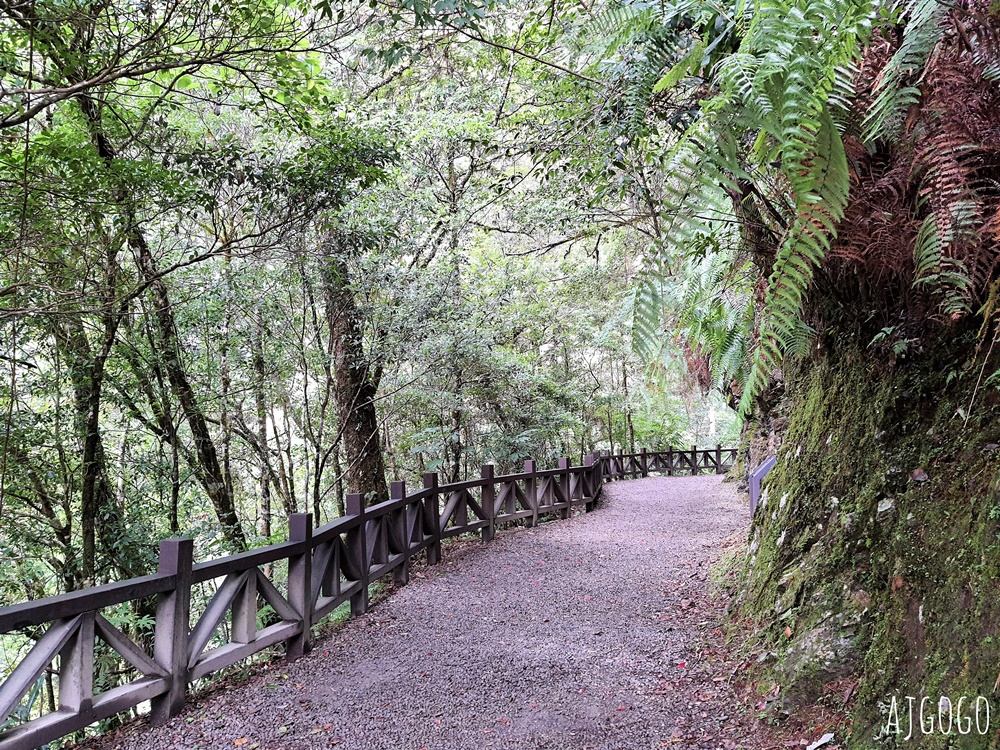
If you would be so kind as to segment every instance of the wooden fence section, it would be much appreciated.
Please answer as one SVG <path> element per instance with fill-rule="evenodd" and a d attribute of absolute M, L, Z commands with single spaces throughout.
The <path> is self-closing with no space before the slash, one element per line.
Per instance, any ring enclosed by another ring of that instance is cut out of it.
<path fill-rule="evenodd" d="M 643 449 L 640 453 L 624 454 L 619 450 L 617 454 L 609 454 L 601 458 L 605 463 L 604 475 L 606 480 L 644 477 L 654 474 L 665 474 L 669 476 L 694 475 L 705 473 L 723 474 L 729 471 L 735 463 L 737 449 L 723 449 L 720 444 L 713 449 L 698 449 L 695 445 L 688 450 L 670 448 L 661 452 L 653 452 Z"/>
<path fill-rule="evenodd" d="M 424 474 L 423 487 L 408 494 L 403 482 L 392 483 L 389 501 L 363 508 L 359 495 L 347 496 L 347 515 L 314 531 L 310 513 L 291 516 L 288 541 L 195 565 L 191 539 L 172 539 L 161 542 L 158 573 L 0 609 L 0 633 L 44 631 L 0 687 L 0 719 L 8 720 L 43 675 L 54 667 L 59 688 L 56 710 L 0 733 L 0 750 L 30 750 L 150 700 L 153 722 L 163 722 L 183 708 L 187 684 L 282 642 L 290 659 L 309 651 L 312 626 L 347 601 L 353 616 L 367 611 L 369 584 L 391 573 L 397 586 L 407 583 L 412 558 L 423 553 L 430 565 L 440 561 L 442 539 L 477 531 L 489 542 L 499 526 L 520 522 L 532 526 L 544 515 L 567 519 L 575 506 L 593 510 L 605 480 L 663 473 L 723 472 L 736 453 L 718 448 L 711 450 L 648 452 L 626 455 L 590 454 L 579 467 L 562 458 L 555 469 L 537 471 L 534 460 L 525 462 L 523 473 L 495 477 L 493 466 L 483 466 L 481 478 L 440 486 L 436 474 Z M 151 654 L 101 614 L 103 609 L 155 596 L 155 627 Z M 95 693 L 94 657 L 98 639 L 128 664 L 136 676 L 128 684 Z M 201 613 L 192 611 L 192 588 L 214 581 L 216 591 Z M 274 571 L 287 563 L 287 584 L 276 584 Z"/>

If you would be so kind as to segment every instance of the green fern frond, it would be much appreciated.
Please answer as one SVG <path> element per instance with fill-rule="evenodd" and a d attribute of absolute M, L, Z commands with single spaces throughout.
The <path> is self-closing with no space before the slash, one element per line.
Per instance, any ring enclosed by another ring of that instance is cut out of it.
<path fill-rule="evenodd" d="M 721 56 L 711 73 L 720 93 L 702 104 L 700 117 L 671 150 L 664 170 L 671 176 L 667 189 L 668 217 L 663 233 L 678 250 L 695 247 L 700 232 L 712 231 L 713 211 L 740 205 L 746 195 L 743 185 L 752 185 L 776 163 L 791 200 L 791 215 L 776 223 L 779 238 L 751 366 L 745 377 L 740 411 L 746 414 L 786 352 L 803 352 L 812 340 L 801 314 L 817 267 L 823 262 L 845 211 L 851 176 L 837 123 L 854 94 L 853 83 L 857 60 L 871 29 L 874 7 L 872 0 L 761 0 L 731 24 L 743 31 L 739 49 Z M 708 311 L 687 318 L 688 331 L 710 342 L 730 363 L 746 352 L 750 341 L 720 337 L 708 324 Z M 690 52 L 663 74 L 653 88 L 673 85 L 695 65 Z M 708 39 L 708 31 L 700 26 L 699 39 Z"/>
<path fill-rule="evenodd" d="M 631 43 L 637 34 L 647 31 L 657 25 L 659 15 L 653 6 L 644 2 L 612 2 L 590 17 L 574 37 L 576 43 L 572 48 L 575 53 L 586 52 L 597 53 L 608 59 L 621 48 Z"/>
<path fill-rule="evenodd" d="M 786 343 L 786 353 L 794 356 L 805 356 L 810 350 L 815 339 L 816 331 L 800 319 L 795 322 L 795 327 Z"/>
<path fill-rule="evenodd" d="M 705 41 L 699 40 L 684 55 L 680 60 L 676 63 L 656 82 L 651 91 L 654 94 L 662 92 L 675 86 L 686 77 L 697 75 L 700 69 L 707 50 L 707 45 Z"/>
<path fill-rule="evenodd" d="M 697 351 L 707 357 L 713 388 L 725 392 L 734 381 L 739 387 L 744 383 L 754 314 L 751 296 L 743 284 L 748 277 L 731 255 L 711 251 L 699 260 L 689 259 L 682 275 L 645 280 L 636 291 L 634 312 L 633 347 L 647 361 L 659 361 L 667 350 L 666 324 Z"/>
<path fill-rule="evenodd" d="M 664 345 L 663 322 L 664 294 L 664 281 L 661 275 L 654 273 L 646 273 L 634 290 L 632 304 L 633 323 L 632 328 L 633 349 L 645 362 L 658 360 Z"/>
<path fill-rule="evenodd" d="M 914 284 L 918 284 L 929 275 L 940 269 L 942 256 L 941 239 L 937 227 L 936 216 L 932 213 L 925 218 L 918 231 L 914 248 L 914 262 L 915 266 L 914 279 Z"/>
<path fill-rule="evenodd" d="M 940 220 L 933 212 L 925 218 L 918 232 L 914 248 L 914 287 L 921 287 L 940 297 L 938 304 L 942 313 L 947 316 L 970 312 L 972 282 L 965 264 L 959 260 L 945 256 L 946 245 L 968 230 L 969 216 L 973 209 L 956 204 L 951 220 L 944 220 L 948 232 L 943 238 L 939 230 Z"/>
<path fill-rule="evenodd" d="M 914 86 L 903 83 L 921 71 L 932 51 L 941 38 L 948 10 L 948 6 L 938 0 L 909 0 L 905 5 L 905 13 L 907 17 L 906 32 L 901 44 L 883 70 L 875 88 L 877 95 L 863 124 L 864 137 L 869 142 L 892 135 L 901 127 L 906 111 L 919 100 L 920 91 Z"/>

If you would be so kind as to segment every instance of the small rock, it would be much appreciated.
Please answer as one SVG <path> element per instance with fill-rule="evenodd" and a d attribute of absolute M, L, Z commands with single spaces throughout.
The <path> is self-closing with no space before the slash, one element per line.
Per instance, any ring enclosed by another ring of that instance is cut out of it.
<path fill-rule="evenodd" d="M 918 468 L 911 472 L 910 475 L 911 479 L 918 482 L 926 482 L 929 478 L 926 472 L 922 469 Z"/>
<path fill-rule="evenodd" d="M 834 733 L 826 733 L 821 737 L 807 747 L 807 750 L 816 750 L 822 746 L 827 744 L 834 739 Z"/>

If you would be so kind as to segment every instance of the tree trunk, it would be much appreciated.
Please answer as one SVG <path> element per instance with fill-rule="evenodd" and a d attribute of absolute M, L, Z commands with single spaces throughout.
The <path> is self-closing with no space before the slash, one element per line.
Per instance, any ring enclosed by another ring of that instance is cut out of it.
<path fill-rule="evenodd" d="M 257 443 L 259 447 L 260 469 L 260 533 L 266 539 L 270 537 L 272 532 L 272 516 L 270 484 L 271 467 L 268 459 L 269 443 L 267 433 L 267 411 L 264 390 L 266 371 L 263 350 L 263 338 L 262 323 L 258 323 L 252 342 L 252 363 L 255 379 L 253 387 L 257 421 Z"/>
<path fill-rule="evenodd" d="M 229 405 L 229 401 L 232 383 L 229 360 L 230 352 L 230 339 L 232 324 L 232 301 L 231 254 L 227 252 L 225 258 L 225 266 L 224 275 L 225 279 L 224 322 L 220 346 L 220 379 L 221 383 L 220 406 L 220 419 L 222 434 L 222 475 L 227 494 L 232 497 L 234 493 L 231 466 L 232 423 Z"/>
<path fill-rule="evenodd" d="M 174 393 L 178 398 L 194 439 L 198 461 L 196 472 L 213 505 L 224 535 L 234 548 L 241 551 L 247 548 L 245 536 L 236 513 L 232 495 L 218 457 L 206 420 L 184 370 L 173 312 L 165 283 L 159 274 L 151 251 L 139 223 L 135 203 L 123 183 L 119 186 L 117 198 L 125 224 L 128 243 L 135 254 L 140 273 L 153 295 L 157 328 L 165 356 L 162 364 Z M 95 149 L 110 170 L 118 156 L 104 130 L 99 102 L 87 95 L 78 99 L 81 110 L 88 124 Z M 87 466 L 95 466 L 85 461 L 85 482 L 91 479 L 87 473 Z M 84 542 L 86 559 L 87 538 L 85 533 Z M 97 484 L 101 481 L 99 477 L 92 478 Z"/>
<path fill-rule="evenodd" d="M 446 453 L 448 457 L 448 482 L 456 482 L 461 481 L 462 435 L 461 436 L 463 412 L 461 408 L 454 408 L 451 413 L 451 428 L 446 449 Z M 456 395 L 461 393 L 462 384 L 460 374 L 457 378 Z"/>
<path fill-rule="evenodd" d="M 125 578 L 143 573 L 130 560 L 140 557 L 124 545 L 127 537 L 123 518 L 109 481 L 100 421 L 106 360 L 117 334 L 118 319 L 115 315 L 107 319 L 101 350 L 95 356 L 79 317 L 66 315 L 54 324 L 53 330 L 63 358 L 67 362 L 73 387 L 76 413 L 74 423 L 82 454 L 80 529 L 82 538 L 82 546 L 79 576 L 81 584 L 92 585 L 97 581 L 97 540 L 102 537 L 106 540 L 103 545 L 105 556 Z"/>
<path fill-rule="evenodd" d="M 306 406 L 303 411 L 304 432 L 314 448 L 312 480 L 312 490 L 314 521 L 317 526 L 321 523 L 322 500 L 326 493 L 323 488 L 324 477 L 331 457 L 339 448 L 340 435 L 333 429 L 333 440 L 327 446 L 329 417 L 336 406 L 334 402 L 335 379 L 332 362 L 336 344 L 318 306 L 310 275 L 300 261 L 300 270 L 304 296 L 304 317 L 311 325 L 315 340 L 324 342 L 323 359 L 323 388 L 318 410 L 309 407 L 309 388 L 304 386 L 304 402 Z M 309 383 L 307 348 L 304 322 L 300 340 L 302 369 L 305 374 L 304 383 Z"/>
<path fill-rule="evenodd" d="M 327 320 L 331 338 L 334 343 L 335 397 L 343 443 L 348 491 L 360 493 L 368 505 L 388 498 L 384 460 L 380 443 L 380 433 L 375 402 L 381 371 L 369 362 L 364 351 L 361 322 L 354 296 L 349 284 L 348 269 L 343 257 L 344 238 L 339 236 L 329 239 L 324 248 L 324 263 L 322 274 Z"/>
<path fill-rule="evenodd" d="M 171 460 L 171 491 L 170 498 L 169 523 L 171 533 L 176 535 L 180 531 L 179 518 L 180 470 L 179 445 L 176 430 L 172 430 L 170 434 Z"/>
<path fill-rule="evenodd" d="M 74 558 L 75 554 L 72 529 L 73 517 L 69 507 L 63 506 L 61 514 L 57 512 L 58 500 L 45 482 L 45 471 L 40 467 L 35 466 L 31 458 L 20 446 L 13 442 L 8 442 L 7 449 L 9 457 L 15 460 L 26 475 L 34 493 L 36 502 L 28 503 L 54 532 L 57 546 L 53 549 L 62 553 L 61 561 L 57 554 L 50 555 L 51 566 L 56 573 L 66 591 L 76 590 L 81 584 L 80 567 Z"/>
<path fill-rule="evenodd" d="M 332 457 L 335 475 L 335 485 L 336 501 L 338 516 L 342 517 L 346 515 L 345 498 L 343 475 L 340 457 L 340 444 L 338 440 L 334 445 L 332 451 Z"/>
<path fill-rule="evenodd" d="M 158 333 L 162 350 L 162 365 L 174 394 L 178 398 L 192 434 L 197 458 L 196 474 L 211 501 L 225 537 L 236 550 L 241 551 L 247 548 L 246 538 L 235 509 L 235 505 L 206 420 L 183 366 L 181 346 L 166 285 L 159 275 L 149 247 L 138 227 L 133 227 L 128 239 L 136 253 L 141 272 L 152 293 Z"/>

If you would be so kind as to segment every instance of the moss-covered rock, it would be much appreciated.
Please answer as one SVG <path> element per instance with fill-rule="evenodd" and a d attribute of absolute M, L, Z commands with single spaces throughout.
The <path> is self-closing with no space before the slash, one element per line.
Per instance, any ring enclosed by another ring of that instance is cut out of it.
<path fill-rule="evenodd" d="M 1000 495 L 996 486 L 1000 457 L 1000 393 L 982 384 L 983 363 L 974 364 L 975 337 L 971 334 L 925 346 L 925 352 L 895 363 L 873 361 L 871 353 L 845 341 L 785 370 L 782 396 L 773 403 L 756 428 L 757 454 L 749 457 L 752 465 L 762 458 L 761 439 L 778 424 L 783 427 L 781 439 L 765 439 L 779 457 L 753 521 L 741 608 L 761 622 L 780 657 L 775 672 L 783 683 L 786 708 L 817 698 L 827 682 L 854 672 L 860 676 L 850 747 L 992 747 L 1000 729 L 1000 693 L 993 692 L 1000 673 Z M 885 729 L 891 698 L 951 696 L 955 702 L 962 695 L 989 697 L 994 715 L 991 735 L 915 735 L 908 740 Z"/>

